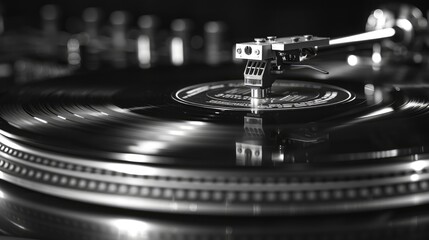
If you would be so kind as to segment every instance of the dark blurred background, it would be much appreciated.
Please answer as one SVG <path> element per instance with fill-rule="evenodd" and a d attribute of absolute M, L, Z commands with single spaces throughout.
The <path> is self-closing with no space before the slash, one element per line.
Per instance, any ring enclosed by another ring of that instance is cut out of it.
<path fill-rule="evenodd" d="M 203 24 L 208 21 L 226 21 L 232 37 L 237 40 L 248 39 L 258 36 L 264 36 L 268 34 L 285 35 L 311 33 L 317 35 L 340 36 L 364 30 L 366 20 L 371 11 L 384 4 L 394 2 L 411 4 L 419 8 L 426 13 L 429 6 L 429 2 L 424 0 L 402 1 L 374 0 L 336 1 L 287 1 L 271 0 L 257 1 L 235 0 L 174 1 L 156 0 L 92 0 L 88 1 L 74 0 L 41 1 L 37 0 L 9 0 L 2 2 L 5 21 L 10 27 L 21 26 L 31 26 L 36 27 L 40 25 L 40 14 L 39 10 L 45 4 L 57 4 L 60 8 L 61 28 L 71 32 L 81 30 L 78 25 L 74 25 L 73 18 L 80 18 L 84 9 L 90 7 L 98 7 L 103 11 L 102 21 L 107 23 L 109 13 L 118 10 L 127 10 L 130 14 L 130 26 L 136 25 L 137 20 L 140 15 L 153 14 L 158 16 L 161 21 L 161 27 L 168 28 L 172 20 L 176 18 L 188 18 L 194 21 L 197 29 L 202 30 Z"/>
<path fill-rule="evenodd" d="M 265 37 L 269 35 L 284 36 L 310 34 L 334 38 L 357 33 L 364 32 L 367 19 L 371 12 L 381 6 L 395 1 L 382 0 L 338 1 L 282 1 L 274 0 L 256 1 L 234 0 L 189 1 L 137 0 L 93 0 L 89 1 L 75 0 L 59 0 L 55 1 L 39 0 L 2 0 L 0 4 L 0 73 L 1 83 L 7 82 L 20 83 L 83 71 L 91 71 L 104 68 L 121 68 L 132 67 L 149 68 L 161 65 L 211 64 L 233 63 L 234 42 L 251 41 L 256 37 Z M 398 3 L 412 4 L 422 10 L 424 17 L 428 16 L 429 1 L 415 0 Z"/>

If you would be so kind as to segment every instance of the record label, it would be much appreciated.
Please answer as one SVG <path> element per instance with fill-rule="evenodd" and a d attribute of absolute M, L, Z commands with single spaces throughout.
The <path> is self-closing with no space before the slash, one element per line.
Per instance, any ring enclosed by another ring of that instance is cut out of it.
<path fill-rule="evenodd" d="M 271 92 L 268 98 L 262 99 L 252 99 L 250 93 L 250 88 L 244 86 L 241 80 L 208 83 L 196 85 L 184 88 L 176 92 L 173 98 L 177 101 L 189 105 L 212 109 L 225 110 L 245 111 L 257 109 L 262 111 L 267 110 L 285 110 L 304 109 L 318 107 L 328 106 L 345 102 L 354 99 L 354 95 L 350 92 L 342 88 L 330 85 L 317 83 L 311 83 L 299 81 L 286 81 L 278 80 L 272 85 Z"/>

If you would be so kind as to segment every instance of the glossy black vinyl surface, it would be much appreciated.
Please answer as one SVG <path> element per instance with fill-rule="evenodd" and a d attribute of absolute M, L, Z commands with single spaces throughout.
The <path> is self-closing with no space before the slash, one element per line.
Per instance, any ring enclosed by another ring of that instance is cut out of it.
<path fill-rule="evenodd" d="M 386 65 L 376 69 L 371 66 L 349 66 L 340 61 L 317 63 L 330 72 L 329 77 L 308 73 L 290 73 L 280 80 L 316 85 L 323 84 L 350 92 L 352 97 L 339 103 L 306 108 L 296 108 L 279 111 L 234 110 L 199 107 L 181 103 L 173 98 L 176 92 L 192 85 L 223 81 L 233 81 L 241 78 L 240 66 L 164 68 L 145 70 L 132 69 L 81 75 L 20 86 L 9 90 L 0 100 L 0 150 L 1 204 L 7 214 L 3 215 L 1 231 L 7 234 L 54 239 L 66 230 L 70 239 L 125 239 L 132 238 L 165 239 L 219 239 L 280 239 L 287 237 L 302 239 L 323 239 L 337 236 L 355 239 L 394 237 L 418 238 L 425 236 L 426 214 L 423 210 L 429 200 L 428 120 L 429 94 L 428 74 L 422 66 Z"/>

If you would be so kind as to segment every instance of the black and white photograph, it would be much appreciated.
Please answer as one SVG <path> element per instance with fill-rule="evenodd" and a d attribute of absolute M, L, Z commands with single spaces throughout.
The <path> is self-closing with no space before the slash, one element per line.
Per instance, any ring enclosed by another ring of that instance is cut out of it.
<path fill-rule="evenodd" d="M 368 240 L 429 240 L 429 2 L 420 0 L 281 1 L 209 0 L 198 1 L 136 0 L 0 0 L 0 240 Z"/>

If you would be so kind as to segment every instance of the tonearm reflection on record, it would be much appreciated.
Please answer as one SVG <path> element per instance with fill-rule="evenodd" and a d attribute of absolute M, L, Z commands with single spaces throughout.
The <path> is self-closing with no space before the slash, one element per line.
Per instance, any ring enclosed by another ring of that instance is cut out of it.
<path fill-rule="evenodd" d="M 248 60 L 244 72 L 244 85 L 250 89 L 250 95 L 248 99 L 253 113 L 244 117 L 244 137 L 236 143 L 237 164 L 259 166 L 263 164 L 267 165 L 276 164 L 276 162 L 295 161 L 296 153 L 289 158 L 285 156 L 285 148 L 290 153 L 290 147 L 285 144 L 300 142 L 300 144 L 315 145 L 326 141 L 329 137 L 328 131 L 322 131 L 311 125 L 292 132 L 293 137 L 284 137 L 279 139 L 281 130 L 273 134 L 266 134 L 263 125 L 263 115 L 260 111 L 295 106 L 302 107 L 315 106 L 314 102 L 307 102 L 295 104 L 283 104 L 275 100 L 277 94 L 270 94 L 273 83 L 287 71 L 298 69 L 310 69 L 325 74 L 330 73 L 317 67 L 300 63 L 316 56 L 319 49 L 328 50 L 334 48 L 371 42 L 372 46 L 372 64 L 378 65 L 382 62 L 381 54 L 382 46 L 391 50 L 392 58 L 403 63 L 410 61 L 417 63 L 422 61 L 423 49 L 427 50 L 429 32 L 428 23 L 421 12 L 416 8 L 406 5 L 393 5 L 388 8 L 375 10 L 369 17 L 366 28 L 367 32 L 360 34 L 334 39 L 310 35 L 296 36 L 278 38 L 274 36 L 269 36 L 265 38 L 255 38 L 254 42 L 238 43 L 236 49 L 235 58 Z M 372 91 L 367 98 L 367 102 L 381 101 L 382 96 L 374 96 L 373 85 L 370 85 Z M 276 91 L 283 100 L 285 96 Z M 370 114 L 360 116 L 364 118 L 371 116 Z M 357 58 L 353 54 L 352 61 Z M 272 104 L 264 105 L 267 101 Z M 301 161 L 307 160 L 301 157 Z M 230 93 L 237 93 L 237 90 Z"/>
<path fill-rule="evenodd" d="M 130 209 L 162 214 L 264 216 L 323 214 L 376 210 L 429 203 L 429 158 L 427 71 L 420 66 L 428 63 L 428 22 L 417 8 L 406 5 L 376 9 L 368 19 L 365 33 L 334 39 L 309 35 L 277 38 L 273 36 L 235 45 L 235 58 L 247 60 L 241 80 L 226 80 L 221 68 L 200 66 L 204 76 L 186 72 L 186 68 L 154 68 L 135 71 L 117 71 L 89 73 L 18 86 L 7 91 L 0 102 L 0 178 L 18 186 L 57 197 L 122 209 Z M 315 57 L 362 46 L 369 48 L 371 52 L 369 64 L 353 68 L 359 62 L 369 60 L 350 54 L 346 61 L 334 62 L 334 67 Z M 290 75 L 300 69 L 322 77 L 295 78 Z M 403 68 L 415 75 L 403 77 L 397 73 Z M 0 200 L 9 198 L 5 193 Z"/>

